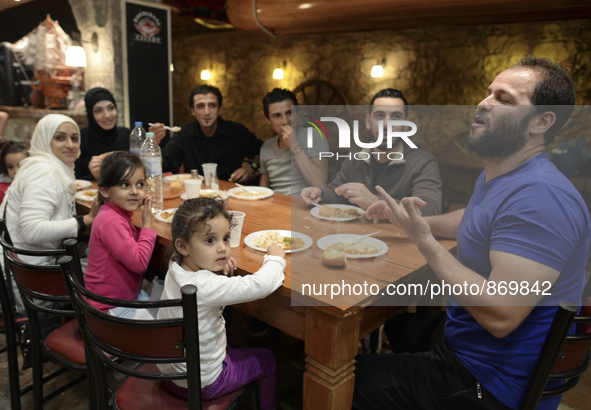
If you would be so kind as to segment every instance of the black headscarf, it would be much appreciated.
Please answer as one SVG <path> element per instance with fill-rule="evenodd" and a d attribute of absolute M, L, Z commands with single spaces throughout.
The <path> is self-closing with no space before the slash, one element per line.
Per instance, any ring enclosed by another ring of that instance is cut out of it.
<path fill-rule="evenodd" d="M 91 132 L 93 137 L 97 137 L 106 142 L 110 137 L 115 138 L 117 133 L 116 126 L 109 130 L 104 130 L 96 121 L 94 117 L 93 110 L 94 106 L 99 102 L 107 100 L 113 103 L 117 107 L 115 100 L 111 92 L 105 88 L 97 87 L 88 91 L 85 96 L 85 104 L 87 113 L 88 127 Z"/>
<path fill-rule="evenodd" d="M 110 101 L 117 107 L 115 100 L 111 92 L 105 88 L 97 87 L 86 92 L 85 98 L 85 102 L 87 114 L 88 126 L 81 129 L 81 154 L 76 162 L 75 167 L 76 178 L 89 180 L 93 179 L 88 168 L 91 157 L 108 152 L 120 150 L 129 150 L 129 140 L 130 130 L 124 127 L 115 126 L 110 130 L 104 130 L 96 121 L 93 113 L 93 109 L 96 104 L 101 101 Z"/>

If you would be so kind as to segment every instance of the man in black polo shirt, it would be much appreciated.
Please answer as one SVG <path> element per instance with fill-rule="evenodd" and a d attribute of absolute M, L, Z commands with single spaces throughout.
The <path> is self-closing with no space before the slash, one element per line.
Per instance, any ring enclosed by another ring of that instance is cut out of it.
<path fill-rule="evenodd" d="M 252 177 L 259 165 L 259 154 L 262 142 L 242 124 L 225 120 L 219 115 L 223 112 L 221 91 L 217 88 L 209 85 L 199 85 L 192 90 L 189 101 L 189 105 L 196 120 L 181 126 L 181 131 L 175 133 L 169 142 L 163 149 L 163 171 L 177 173 L 184 163 L 184 171 L 188 172 L 192 169 L 198 169 L 203 176 L 202 163 L 217 163 L 217 173 L 219 178 L 223 180 L 231 180 L 235 182 L 246 182 Z M 148 129 L 155 134 L 156 141 L 165 131 L 162 124 L 156 124 Z M 249 159 L 246 165 L 242 165 L 244 159 Z"/>

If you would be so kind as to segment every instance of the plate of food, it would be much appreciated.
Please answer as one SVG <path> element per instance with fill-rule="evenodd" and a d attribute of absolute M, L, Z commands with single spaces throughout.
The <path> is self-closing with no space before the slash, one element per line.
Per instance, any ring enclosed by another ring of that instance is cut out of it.
<path fill-rule="evenodd" d="M 200 192 L 200 197 L 216 198 L 217 199 L 225 200 L 229 198 L 228 194 L 225 191 L 208 189 L 201 189 Z M 187 195 L 188 194 L 184 193 L 180 196 L 182 200 L 186 200 L 187 199 Z"/>
<path fill-rule="evenodd" d="M 94 201 L 98 194 L 98 189 L 84 189 L 86 190 L 77 191 L 74 196 L 76 200 L 77 199 L 87 201 Z"/>
<path fill-rule="evenodd" d="M 317 246 L 323 251 L 332 245 L 333 245 L 342 241 L 347 258 L 371 258 L 383 255 L 388 252 L 388 245 L 384 242 L 378 239 L 371 237 L 366 237 L 360 241 L 356 241 L 362 235 L 350 234 L 335 234 L 320 238 L 317 242 Z"/>
<path fill-rule="evenodd" d="M 171 175 L 165 176 L 163 178 L 164 181 L 173 182 L 183 182 L 187 179 L 191 178 L 193 176 L 190 174 L 175 174 Z M 203 179 L 203 177 L 199 176 L 199 179 Z"/>
<path fill-rule="evenodd" d="M 274 192 L 272 189 L 266 187 L 254 186 L 246 186 L 242 187 L 238 187 L 232 188 L 228 191 L 229 196 L 237 199 L 246 200 L 257 200 L 267 198 L 273 196 Z"/>
<path fill-rule="evenodd" d="M 167 209 L 160 212 L 156 213 L 155 218 L 160 221 L 163 222 L 168 223 L 172 223 L 173 218 L 178 208 L 170 208 L 172 209 Z"/>
<path fill-rule="evenodd" d="M 282 245 L 286 253 L 298 252 L 307 249 L 312 246 L 313 240 L 307 235 L 297 232 L 286 230 L 265 230 L 252 233 L 245 237 L 244 243 L 251 248 L 260 251 L 266 252 L 268 246 L 274 243 Z"/>
<path fill-rule="evenodd" d="M 315 217 L 321 219 L 333 221 L 341 221 L 339 222 L 351 221 L 364 216 L 366 211 L 356 206 L 340 204 L 326 204 L 328 205 L 315 206 L 310 210 L 310 214 Z"/>
<path fill-rule="evenodd" d="M 75 180 L 76 184 L 77 190 L 82 189 L 88 188 L 88 187 L 92 186 L 92 183 L 90 181 L 82 180 Z"/>

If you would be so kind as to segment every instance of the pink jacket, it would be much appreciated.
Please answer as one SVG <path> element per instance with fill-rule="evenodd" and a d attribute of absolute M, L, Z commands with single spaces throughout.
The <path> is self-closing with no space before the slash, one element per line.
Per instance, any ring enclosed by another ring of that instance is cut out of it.
<path fill-rule="evenodd" d="M 121 209 L 107 201 L 101 207 L 92 225 L 91 236 L 89 244 L 88 266 L 85 273 L 85 284 L 88 289 L 94 292 L 107 297 L 126 300 L 135 300 L 139 292 L 144 274 L 151 258 L 158 233 L 148 228 L 142 228 L 140 232 L 132 225 L 131 219 L 132 213 Z M 113 307 L 103 304 L 93 303 L 98 308 L 105 311 Z"/>
<path fill-rule="evenodd" d="M 12 182 L 0 182 L 0 203 L 3 201 L 5 194 L 11 183 Z"/>

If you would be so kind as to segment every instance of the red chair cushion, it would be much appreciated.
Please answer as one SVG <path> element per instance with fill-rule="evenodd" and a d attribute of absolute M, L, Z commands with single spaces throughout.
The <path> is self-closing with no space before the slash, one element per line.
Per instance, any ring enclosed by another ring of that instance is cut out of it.
<path fill-rule="evenodd" d="M 175 410 L 184 410 L 188 409 L 188 401 L 179 398 L 169 391 L 163 381 L 149 380 L 129 377 L 117 393 L 116 402 L 118 407 L 122 410 L 152 409 Z M 202 408 L 210 410 L 219 410 L 226 409 L 231 402 L 243 391 L 240 389 L 222 397 L 212 400 L 202 402 Z M 156 365 L 143 365 L 140 370 L 152 372 L 157 372 L 159 371 Z"/>
<path fill-rule="evenodd" d="M 570 342 L 567 340 L 561 348 L 559 357 L 553 369 L 552 374 L 562 373 L 573 369 L 580 365 L 589 353 L 589 349 L 591 344 L 591 340 L 581 342 Z M 591 315 L 591 297 L 588 297 L 584 300 L 578 316 L 586 316 Z M 576 330 L 576 334 L 581 335 L 586 334 L 591 332 L 591 323 L 583 322 L 585 323 L 577 323 Z"/>
<path fill-rule="evenodd" d="M 70 361 L 77 364 L 82 365 L 86 365 L 85 353 L 83 339 L 76 320 L 71 320 L 54 331 L 46 338 L 45 343 L 47 348 L 64 357 Z"/>
<path fill-rule="evenodd" d="M 591 315 L 591 296 L 586 298 L 583 302 L 583 306 L 581 308 L 579 315 Z M 591 323 L 578 323 L 576 332 L 579 334 L 583 334 L 591 332 Z"/>

